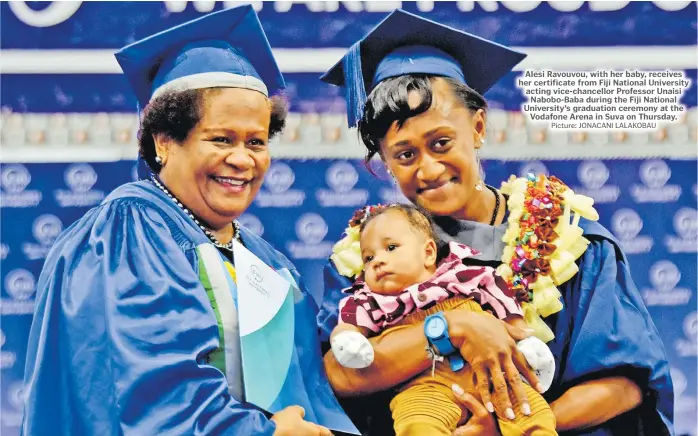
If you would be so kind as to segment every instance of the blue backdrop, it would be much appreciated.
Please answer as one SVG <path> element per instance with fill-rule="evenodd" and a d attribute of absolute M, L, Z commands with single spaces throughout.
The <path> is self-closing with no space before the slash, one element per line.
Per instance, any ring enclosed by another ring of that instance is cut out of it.
<path fill-rule="evenodd" d="M 698 328 L 696 312 L 696 249 L 697 245 L 696 161 L 628 160 L 593 161 L 574 160 L 542 162 L 485 162 L 489 184 L 497 185 L 511 173 L 552 172 L 577 190 L 596 198 L 601 220 L 620 240 L 629 257 L 633 276 L 665 341 L 672 365 L 676 395 L 677 433 L 698 436 L 696 429 L 696 345 Z M 520 47 L 646 47 L 689 48 L 696 45 L 697 2 L 398 2 L 254 2 L 274 49 L 321 49 L 347 47 L 381 20 L 389 10 L 398 7 L 508 45 Z M 135 112 L 136 104 L 125 79 L 114 70 L 94 72 L 92 63 L 61 59 L 78 67 L 68 75 L 54 71 L 65 66 L 43 62 L 45 50 L 70 50 L 112 62 L 111 56 L 98 57 L 145 36 L 237 2 L 14 2 L 0 2 L 0 37 L 3 49 L 21 50 L 19 61 L 42 66 L 40 74 L 31 70 L 6 74 L 10 56 L 4 62 L 0 91 L 3 109 L 21 113 Z M 133 161 L 104 163 L 0 164 L 1 193 L 0 290 L 0 435 L 16 435 L 21 418 L 22 376 L 36 282 L 46 254 L 57 235 L 117 186 L 133 179 Z M 270 170 L 263 189 L 241 221 L 264 236 L 296 264 L 312 291 L 320 290 L 320 268 L 355 208 L 366 203 L 394 201 L 399 198 L 386 175 L 376 179 L 356 160 L 277 160 Z M 287 73 L 288 95 L 294 112 L 343 112 L 344 104 L 340 90 L 317 81 L 317 70 L 299 68 Z M 511 73 L 486 94 L 492 107 L 518 111 L 524 98 L 513 82 L 518 73 Z M 693 82 L 681 101 L 689 107 L 696 107 L 698 75 L 694 65 L 673 58 L 680 66 L 657 66 L 682 69 Z"/>
<path fill-rule="evenodd" d="M 698 224 L 696 205 L 696 161 L 638 160 L 612 160 L 608 161 L 486 162 L 487 182 L 497 186 L 511 173 L 542 172 L 555 174 L 577 191 L 594 197 L 602 221 L 619 239 L 629 257 L 633 276 L 664 339 L 672 363 L 677 395 L 677 434 L 696 434 L 696 338 L 698 330 L 696 312 L 696 255 Z M 21 418 L 20 403 L 26 342 L 31 321 L 36 282 L 48 250 L 58 234 L 104 198 L 114 187 L 134 179 L 134 161 L 108 163 L 40 164 L 6 164 L 1 166 L 2 260 L 2 323 L 0 335 L 2 372 L 1 433 L 8 436 L 17 434 Z M 370 174 L 360 160 L 277 160 L 271 167 L 258 197 L 240 221 L 261 235 L 292 260 L 301 272 L 310 290 L 317 295 L 321 287 L 321 268 L 354 210 L 364 204 L 401 200 L 382 168 L 377 169 L 377 177 Z"/>
<path fill-rule="evenodd" d="M 397 6 L 428 18 L 503 44 L 518 47 L 639 47 L 648 46 L 678 47 L 696 45 L 697 2 L 572 2 L 568 4 L 543 2 L 428 2 L 398 1 L 362 2 L 354 1 L 300 2 L 253 2 L 260 10 L 259 17 L 273 49 L 320 49 L 348 47 L 369 31 Z M 237 2 L 127 2 L 25 2 L 0 2 L 0 37 L 3 49 L 22 50 L 24 55 L 31 57 L 32 51 L 66 49 L 85 55 L 101 50 L 110 53 L 125 45 L 162 30 L 200 16 L 211 10 L 219 10 Z M 92 65 L 84 65 L 85 70 L 76 69 L 70 74 L 52 74 L 50 66 L 40 74 L 4 74 L 0 89 L 0 98 L 5 106 L 16 112 L 134 112 L 137 104 L 126 81 L 117 68 L 109 74 L 93 74 Z M 299 69 L 284 72 L 291 107 L 294 112 L 343 112 L 344 106 L 341 90 L 318 80 L 318 70 L 305 70 L 300 62 Z M 518 111 L 525 98 L 514 84 L 519 73 L 509 73 L 486 94 L 491 107 Z M 681 100 L 688 107 L 696 106 L 696 66 L 680 67 L 693 82 Z M 62 59 L 63 63 L 74 63 L 74 59 Z M 326 59 L 328 68 L 336 59 Z"/>

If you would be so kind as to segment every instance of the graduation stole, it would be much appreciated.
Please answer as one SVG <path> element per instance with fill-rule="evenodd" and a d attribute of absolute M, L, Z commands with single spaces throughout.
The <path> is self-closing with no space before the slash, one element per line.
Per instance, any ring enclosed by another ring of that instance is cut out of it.
<path fill-rule="evenodd" d="M 225 376 L 232 391 L 237 390 L 233 387 L 239 386 L 240 391 L 231 393 L 241 395 L 235 399 L 242 398 L 240 350 L 240 342 L 237 311 L 237 295 L 236 274 L 234 266 L 220 254 L 218 250 L 211 244 L 206 243 L 196 247 L 198 258 L 199 280 L 206 291 L 217 321 L 219 336 L 219 348 L 210 353 L 207 357 L 208 363 L 221 371 Z"/>

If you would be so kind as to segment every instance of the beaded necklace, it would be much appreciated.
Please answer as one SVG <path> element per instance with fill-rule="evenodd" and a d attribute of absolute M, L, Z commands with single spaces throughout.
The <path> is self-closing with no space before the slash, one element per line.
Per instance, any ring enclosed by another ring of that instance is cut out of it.
<path fill-rule="evenodd" d="M 233 238 L 226 244 L 221 243 L 210 230 L 203 225 L 196 216 L 175 197 L 155 176 L 151 176 L 150 181 L 161 190 L 170 198 L 194 221 L 209 239 L 216 247 L 226 249 L 232 252 L 234 239 L 241 243 L 239 229 L 236 221 L 232 221 L 233 229 Z"/>

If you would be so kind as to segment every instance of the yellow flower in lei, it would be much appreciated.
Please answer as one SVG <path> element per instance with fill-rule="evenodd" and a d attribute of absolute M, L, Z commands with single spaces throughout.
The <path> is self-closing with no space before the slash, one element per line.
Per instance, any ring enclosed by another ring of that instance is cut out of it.
<path fill-rule="evenodd" d="M 349 226 L 345 231 L 345 237 L 336 243 L 333 247 L 333 252 L 330 258 L 341 275 L 352 278 L 358 276 L 363 270 L 363 259 L 362 261 L 359 239 L 359 226 L 353 227 Z"/>
<path fill-rule="evenodd" d="M 509 196 L 507 203 L 510 214 L 508 220 L 509 226 L 502 239 L 506 245 L 502 257 L 502 264 L 496 270 L 505 279 L 516 295 L 528 295 L 528 301 L 522 302 L 525 320 L 533 329 L 536 336 L 547 343 L 554 338 L 554 334 L 541 318 L 559 312 L 562 308 L 561 295 L 557 287 L 569 280 L 579 271 L 575 261 L 584 254 L 589 242 L 583 235 L 583 231 L 579 226 L 580 216 L 595 222 L 599 217 L 593 206 L 593 199 L 575 193 L 557 178 L 530 174 L 526 177 L 512 177 L 502 185 L 501 192 Z"/>
<path fill-rule="evenodd" d="M 368 206 L 356 211 L 345 231 L 345 236 L 333 246 L 333 252 L 330 258 L 341 275 L 354 279 L 362 273 L 364 266 L 360 248 L 360 228 L 365 219 L 377 210 L 385 206 L 379 205 L 375 206 Z"/>

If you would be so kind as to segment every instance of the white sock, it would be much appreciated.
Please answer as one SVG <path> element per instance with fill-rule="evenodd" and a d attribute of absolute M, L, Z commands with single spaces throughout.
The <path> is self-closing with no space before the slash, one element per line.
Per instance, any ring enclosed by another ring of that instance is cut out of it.
<path fill-rule="evenodd" d="M 542 341 L 535 337 L 529 337 L 517 343 L 517 348 L 525 357 L 528 363 L 535 372 L 545 392 L 550 388 L 555 374 L 555 362 L 554 357 L 548 346 Z"/>
<path fill-rule="evenodd" d="M 374 356 L 374 351 L 368 339 L 360 333 L 355 331 L 345 331 L 332 336 L 331 343 L 332 350 L 338 362 L 344 367 L 356 369 L 362 369 L 368 367 L 373 362 Z"/>

